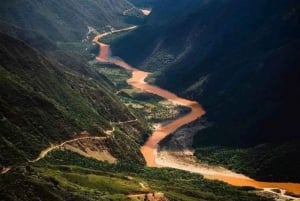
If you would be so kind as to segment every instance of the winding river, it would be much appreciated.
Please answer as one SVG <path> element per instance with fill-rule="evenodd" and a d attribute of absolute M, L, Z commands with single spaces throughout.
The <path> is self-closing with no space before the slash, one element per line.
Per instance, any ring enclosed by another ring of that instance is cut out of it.
<path fill-rule="evenodd" d="M 167 165 L 158 164 L 156 158 L 157 147 L 159 142 L 182 126 L 191 122 L 199 118 L 205 114 L 205 112 L 199 103 L 179 97 L 175 94 L 155 86 L 149 84 L 144 81 L 149 74 L 149 72 L 142 71 L 133 67 L 122 60 L 121 59 L 110 56 L 110 46 L 99 41 L 101 38 L 110 34 L 131 30 L 136 28 L 136 25 L 128 28 L 107 32 L 96 36 L 93 40 L 93 42 L 99 45 L 100 49 L 99 55 L 96 59 L 100 62 L 113 64 L 132 72 L 132 77 L 127 80 L 128 84 L 143 91 L 158 95 L 176 104 L 177 104 L 191 108 L 191 112 L 181 117 L 180 117 L 161 127 L 156 129 L 146 142 L 141 148 L 141 151 L 149 167 L 162 167 L 160 166 L 175 168 L 202 174 L 207 179 L 219 180 L 235 186 L 249 186 L 257 188 L 265 189 L 265 191 L 270 188 L 274 188 L 283 189 L 300 195 L 300 183 L 269 182 L 265 182 L 257 181 L 241 174 L 238 174 L 224 168 L 209 166 L 195 166 L 191 168 L 187 166 L 178 166 L 168 162 Z M 297 200 L 299 199 L 286 195 L 282 195 L 293 200 Z"/>

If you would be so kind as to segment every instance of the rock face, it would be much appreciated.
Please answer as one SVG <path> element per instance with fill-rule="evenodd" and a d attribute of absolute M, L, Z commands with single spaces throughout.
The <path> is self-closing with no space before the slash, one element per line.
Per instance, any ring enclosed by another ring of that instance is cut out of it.
<path fill-rule="evenodd" d="M 190 150 L 187 152 L 192 152 L 193 138 L 196 133 L 200 130 L 205 128 L 207 123 L 206 124 L 204 120 L 198 120 L 196 121 L 191 123 L 176 131 L 175 132 L 160 143 L 160 148 L 161 150 L 166 149 L 175 151 L 179 151 Z"/>
<path fill-rule="evenodd" d="M 229 176 L 233 176 L 235 175 L 242 178 L 246 176 L 236 174 L 236 173 L 229 171 L 222 167 L 209 165 L 205 162 L 199 163 L 196 158 L 194 154 L 195 150 L 192 146 L 193 144 L 193 137 L 198 131 L 204 129 L 209 125 L 204 120 L 200 119 L 183 127 L 176 131 L 161 142 L 157 150 L 156 155 L 156 161 L 159 166 L 166 167 L 170 167 L 183 170 L 197 173 L 201 174 L 205 176 L 213 174 L 218 174 L 220 173 Z"/>

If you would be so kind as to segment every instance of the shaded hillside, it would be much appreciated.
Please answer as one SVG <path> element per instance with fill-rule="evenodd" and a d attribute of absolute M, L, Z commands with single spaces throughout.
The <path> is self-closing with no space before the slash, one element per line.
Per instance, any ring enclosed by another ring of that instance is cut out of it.
<path fill-rule="evenodd" d="M 0 32 L 5 33 L 5 34 L 22 41 L 34 48 L 40 51 L 46 52 L 53 51 L 57 49 L 57 47 L 53 41 L 39 33 L 33 30 L 23 29 L 22 28 L 12 24 L 7 23 L 1 20 L 0 21 Z"/>
<path fill-rule="evenodd" d="M 240 4 L 235 1 L 228 1 L 223 5 L 213 4 L 207 14 L 203 11 L 191 16 L 183 26 L 187 26 L 185 30 L 190 30 L 182 33 L 191 50 L 187 52 L 185 56 L 163 72 L 163 76 L 156 83 L 175 89 L 200 101 L 208 111 L 208 117 L 213 120 L 222 122 L 227 121 L 224 125 L 231 131 L 220 129 L 220 131 L 227 133 L 225 138 L 217 142 L 215 138 L 211 138 L 213 142 L 222 145 L 248 144 L 266 141 L 271 141 L 299 137 L 299 128 L 296 122 L 299 107 L 296 103 L 299 98 L 296 87 L 299 82 L 299 71 L 297 67 L 300 63 L 299 54 L 299 3 L 295 1 L 280 1 L 271 4 L 268 0 L 255 3 L 246 1 Z M 240 125 L 243 129 L 243 136 L 238 142 L 229 136 L 241 135 Z M 192 19 L 195 19 L 193 23 L 186 23 Z M 226 124 L 231 121 L 235 125 Z M 222 19 L 223 23 L 219 24 Z"/>
<path fill-rule="evenodd" d="M 183 31 L 189 31 L 184 28 L 174 27 L 184 20 L 187 16 L 206 4 L 206 1 L 200 0 L 174 0 L 176 1 L 168 0 L 154 0 L 151 4 L 152 10 L 151 14 L 146 19 L 144 25 L 139 27 L 135 31 L 130 33 L 125 37 L 113 41 L 112 46 L 112 50 L 116 56 L 117 55 L 123 58 L 134 66 L 139 66 L 144 69 L 155 71 L 159 68 L 168 66 L 174 58 L 172 54 L 180 54 L 183 50 L 177 47 L 184 47 L 185 41 L 178 42 L 182 38 L 177 36 L 177 34 Z M 130 42 L 130 51 L 128 51 L 129 44 Z M 169 43 L 165 43 L 167 39 Z"/>
<path fill-rule="evenodd" d="M 294 160 L 299 151 L 293 148 L 286 150 L 291 141 L 296 144 L 300 144 L 299 107 L 299 95 L 300 73 L 299 69 L 300 29 L 299 2 L 294 0 L 284 1 L 271 1 L 230 0 L 226 1 L 210 1 L 196 12 L 164 25 L 163 29 L 157 29 L 150 26 L 145 27 L 144 39 L 150 36 L 151 40 L 143 41 L 139 39 L 139 45 L 144 48 L 141 55 L 132 60 L 139 66 L 156 72 L 156 84 L 180 93 L 185 96 L 198 100 L 204 107 L 207 112 L 206 118 L 213 125 L 199 132 L 194 139 L 194 147 L 213 146 L 224 146 L 232 149 L 250 147 L 255 147 L 254 150 L 249 150 L 248 157 L 259 155 L 263 156 L 261 161 L 266 160 L 267 156 L 272 153 L 272 149 L 281 150 L 282 146 L 285 154 L 274 156 L 264 163 L 257 161 L 252 161 L 240 170 L 239 166 L 231 167 L 255 177 L 262 179 L 289 180 L 300 181 L 299 171 L 300 167 L 300 160 Z M 116 47 L 125 47 L 131 40 L 130 36 L 121 41 Z M 123 51 L 118 54 L 130 59 L 133 57 Z M 256 148 L 255 145 L 269 143 L 266 148 Z M 280 165 L 282 160 L 287 162 L 285 164 L 293 163 L 293 167 Z M 224 157 L 217 162 L 227 165 L 228 160 L 225 161 Z M 248 167 L 256 167 L 254 172 L 250 172 Z M 234 151 L 229 157 L 235 158 Z M 212 148 L 208 153 L 213 154 Z M 200 151 L 197 155 L 201 155 Z"/>
<path fill-rule="evenodd" d="M 104 135 L 104 131 L 112 128 L 109 122 L 116 122 L 129 120 L 135 118 L 119 100 L 110 92 L 114 90 L 107 82 L 104 77 L 93 70 L 79 59 L 75 59 L 71 54 L 66 58 L 60 58 L 69 60 L 68 67 L 59 62 L 53 57 L 47 57 L 33 49 L 25 43 L 20 41 L 5 34 L 0 33 L 1 80 L 0 78 L 1 94 L 1 123 L 0 121 L 1 133 L 0 160 L 1 166 L 5 166 L 22 163 L 29 159 L 35 158 L 41 150 L 47 147 L 51 143 L 56 143 L 71 138 L 74 133 L 79 133 L 85 130 L 94 135 Z M 116 157 L 136 161 L 142 161 L 137 142 L 141 137 L 140 133 L 144 132 L 142 127 L 138 124 L 118 128 L 118 136 L 112 140 L 112 146 L 115 146 L 116 150 L 121 149 L 124 154 L 117 154 Z M 124 145 L 124 142 L 131 145 L 129 152 Z M 79 70 L 84 69 L 83 75 Z M 64 56 L 67 54 L 58 54 Z"/>
<path fill-rule="evenodd" d="M 150 5 L 154 4 L 152 3 L 158 0 L 127 0 L 136 6 L 142 8 L 147 8 L 152 6 Z"/>
<path fill-rule="evenodd" d="M 132 20 L 132 18 L 140 18 L 142 15 L 140 11 L 136 9 L 133 10 L 131 16 L 123 15 L 123 11 L 133 7 L 133 5 L 124 0 L 92 0 L 83 2 L 75 0 L 67 0 L 57 1 L 53 0 L 45 1 L 34 0 L 36 1 L 26 0 L 6 0 L 0 4 L 0 19 L 7 22 L 18 26 L 24 29 L 34 30 L 53 40 L 60 41 L 67 41 L 82 40 L 88 31 L 88 25 L 99 29 L 107 25 L 111 25 L 118 28 L 123 27 L 127 25 L 126 20 Z"/>
<path fill-rule="evenodd" d="M 183 16 L 189 13 L 197 10 L 203 4 L 203 0 L 184 0 L 186 1 L 180 0 L 153 0 L 152 5 L 152 11 L 151 16 L 147 18 L 147 21 L 148 25 L 159 26 L 164 26 L 168 23 L 172 23 L 171 21 L 175 19 L 178 19 Z"/>

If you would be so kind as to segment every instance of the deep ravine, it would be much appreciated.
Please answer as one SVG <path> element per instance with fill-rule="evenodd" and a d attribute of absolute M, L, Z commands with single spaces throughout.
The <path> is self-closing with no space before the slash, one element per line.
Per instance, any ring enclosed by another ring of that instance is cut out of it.
<path fill-rule="evenodd" d="M 183 170 L 201 174 L 208 179 L 219 180 L 235 186 L 249 186 L 262 189 L 269 192 L 270 187 L 271 188 L 283 189 L 300 195 L 300 183 L 276 182 L 265 182 L 257 181 L 241 174 L 236 173 L 221 167 L 196 164 L 183 165 L 181 166 L 177 163 L 173 163 L 169 161 L 165 162 L 160 161 L 159 164 L 156 159 L 156 155 L 158 143 L 167 136 L 171 134 L 179 128 L 199 118 L 206 113 L 199 103 L 179 97 L 175 94 L 155 86 L 149 84 L 144 81 L 149 74 L 149 72 L 142 71 L 128 64 L 119 58 L 113 57 L 110 56 L 110 46 L 101 42 L 100 41 L 102 37 L 115 33 L 132 30 L 137 27 L 132 25 L 132 27 L 116 30 L 98 35 L 93 39 L 93 42 L 99 45 L 100 49 L 98 57 L 96 59 L 100 62 L 113 64 L 132 72 L 132 77 L 127 80 L 127 83 L 133 87 L 149 93 L 155 94 L 168 100 L 176 104 L 191 108 L 191 112 L 174 120 L 167 124 L 155 130 L 146 142 L 141 148 L 141 151 L 149 167 L 169 167 Z M 281 194 L 282 197 L 293 200 L 298 200 L 300 199 L 290 196 Z"/>

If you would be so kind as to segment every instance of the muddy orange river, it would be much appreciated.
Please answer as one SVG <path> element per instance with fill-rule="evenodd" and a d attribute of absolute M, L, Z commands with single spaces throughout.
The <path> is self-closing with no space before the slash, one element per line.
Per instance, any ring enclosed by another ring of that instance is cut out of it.
<path fill-rule="evenodd" d="M 114 64 L 127 70 L 132 72 L 132 77 L 127 80 L 128 84 L 143 91 L 155 94 L 168 100 L 176 104 L 188 107 L 191 109 L 191 112 L 186 115 L 176 119 L 165 125 L 155 130 L 151 136 L 141 148 L 141 151 L 146 161 L 148 167 L 159 167 L 155 160 L 155 152 L 158 146 L 158 143 L 167 136 L 171 134 L 175 131 L 182 126 L 191 122 L 199 118 L 206 113 L 198 102 L 192 101 L 179 97 L 173 93 L 155 86 L 148 84 L 144 81 L 149 73 L 135 68 L 118 58 L 110 57 L 110 49 L 109 45 L 100 42 L 101 38 L 110 34 L 118 32 L 127 31 L 136 28 L 136 26 L 127 28 L 113 31 L 98 35 L 92 41 L 100 46 L 100 51 L 98 56 L 96 59 L 100 62 L 102 62 Z M 300 184 L 296 183 L 265 182 L 257 181 L 243 175 L 239 176 L 235 176 L 241 174 L 229 175 L 224 173 L 224 175 L 219 173 L 214 175 L 210 173 L 208 174 L 204 173 L 204 177 L 208 179 L 219 180 L 235 186 L 249 186 L 257 188 L 277 188 L 284 189 L 291 192 L 295 193 L 300 194 Z"/>

